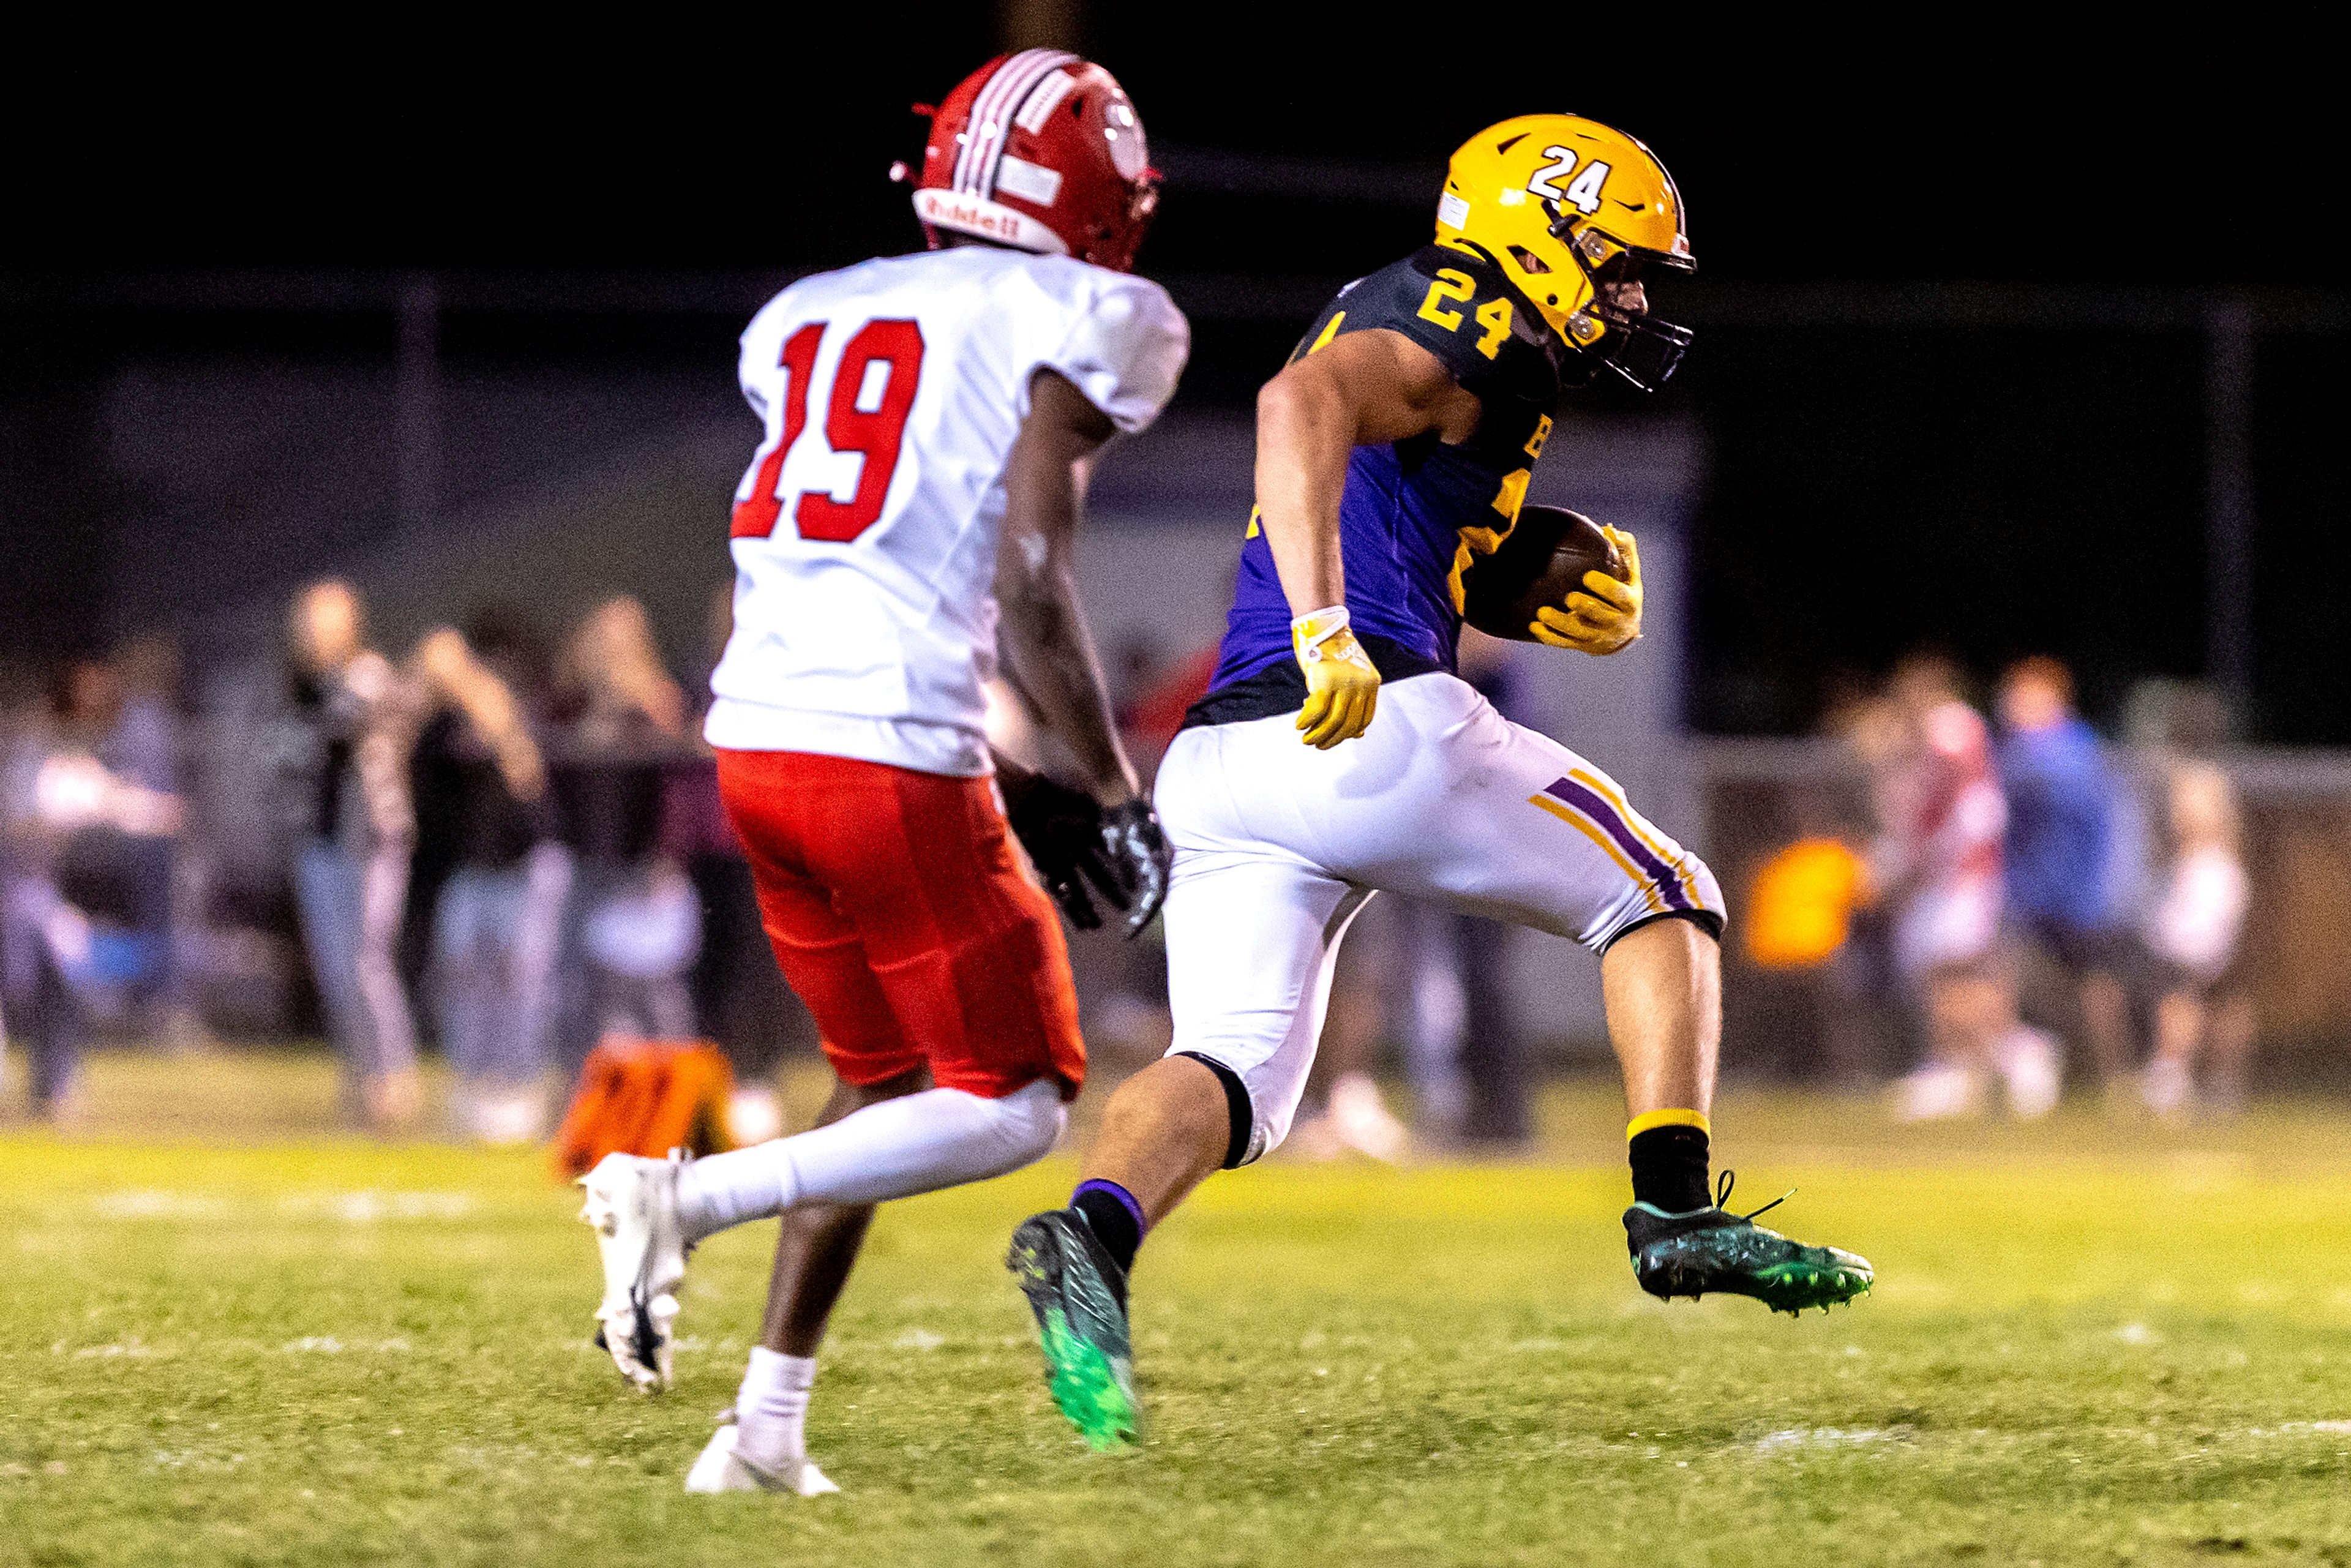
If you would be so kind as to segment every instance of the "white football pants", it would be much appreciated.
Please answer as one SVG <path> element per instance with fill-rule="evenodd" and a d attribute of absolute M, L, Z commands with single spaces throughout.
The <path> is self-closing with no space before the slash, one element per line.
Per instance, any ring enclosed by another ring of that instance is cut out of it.
<path fill-rule="evenodd" d="M 1278 1145 L 1287 1134 L 1311 1067 L 1339 944 L 1350 921 L 1377 889 L 1570 937 L 1598 953 L 1630 926 L 1661 915 L 1725 910 L 1709 869 L 1633 810 L 1614 781 L 1572 750 L 1504 718 L 1466 682 L 1431 673 L 1385 685 L 1367 732 L 1326 752 L 1302 745 L 1290 715 L 1179 732 L 1158 773 L 1155 802 L 1176 857 L 1165 914 L 1175 1034 L 1170 1054 L 1193 1054 L 1228 1068 L 1249 1092 L 1251 1128 L 1242 1164 Z"/>

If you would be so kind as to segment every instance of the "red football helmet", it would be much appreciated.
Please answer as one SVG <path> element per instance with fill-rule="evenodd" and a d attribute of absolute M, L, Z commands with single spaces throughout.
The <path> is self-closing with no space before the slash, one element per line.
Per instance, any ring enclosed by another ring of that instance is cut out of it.
<path fill-rule="evenodd" d="M 942 228 L 1029 251 L 1065 255 L 1116 270 L 1128 270 L 1156 204 L 1160 175 L 1149 166 L 1143 128 L 1126 94 L 1108 71 L 1071 53 L 1032 48 L 992 60 L 961 82 L 935 114 L 913 203 L 933 248 L 940 246 Z"/>

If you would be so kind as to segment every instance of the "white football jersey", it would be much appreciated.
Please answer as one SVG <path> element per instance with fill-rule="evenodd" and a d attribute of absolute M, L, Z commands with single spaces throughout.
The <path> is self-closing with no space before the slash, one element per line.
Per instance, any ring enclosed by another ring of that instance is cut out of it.
<path fill-rule="evenodd" d="M 1050 368 L 1073 383 L 1123 432 L 1146 427 L 1168 402 L 1188 353 L 1188 324 L 1158 285 L 1063 256 L 966 246 L 877 260 L 795 282 L 762 308 L 741 337 L 740 386 L 767 431 L 736 497 L 731 549 L 737 570 L 733 633 L 715 674 L 706 737 L 721 748 L 820 752 L 961 777 L 988 772 L 982 685 L 995 674 L 997 611 L 993 587 L 1008 457 L 1028 412 L 1033 373 Z"/>

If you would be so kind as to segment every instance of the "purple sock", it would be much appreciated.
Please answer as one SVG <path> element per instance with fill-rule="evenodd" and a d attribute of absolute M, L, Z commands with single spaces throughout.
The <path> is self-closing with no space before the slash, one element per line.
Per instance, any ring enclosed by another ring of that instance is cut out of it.
<path fill-rule="evenodd" d="M 1143 1208 L 1132 1194 L 1117 1183 L 1101 1179 L 1089 1179 L 1077 1186 L 1069 1207 L 1084 1215 L 1094 1233 L 1122 1271 L 1131 1271 L 1133 1261 L 1147 1227 Z"/>

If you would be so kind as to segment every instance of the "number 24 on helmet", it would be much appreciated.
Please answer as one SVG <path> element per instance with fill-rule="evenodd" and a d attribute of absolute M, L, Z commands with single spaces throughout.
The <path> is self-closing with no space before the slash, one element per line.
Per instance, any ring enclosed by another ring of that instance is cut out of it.
<path fill-rule="evenodd" d="M 1646 145 L 1622 131 L 1580 115 L 1540 114 L 1508 119 L 1479 132 L 1453 153 L 1437 210 L 1437 243 L 1483 253 L 1502 269 L 1567 345 L 1645 391 L 1658 388 L 1674 373 L 1693 335 L 1687 329 L 1621 308 L 1605 298 L 1604 284 L 1636 280 L 1646 267 L 1694 271 L 1682 201 L 1673 178 Z"/>

